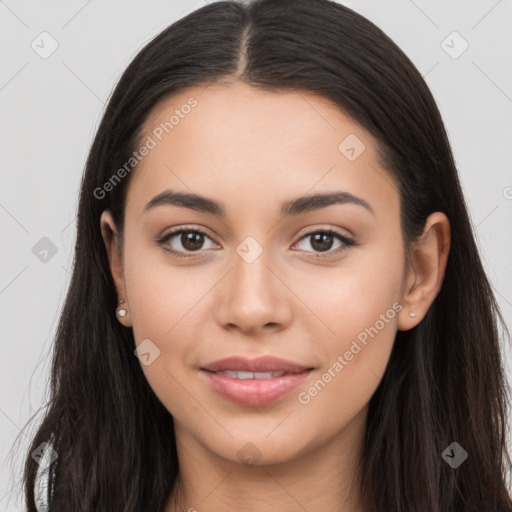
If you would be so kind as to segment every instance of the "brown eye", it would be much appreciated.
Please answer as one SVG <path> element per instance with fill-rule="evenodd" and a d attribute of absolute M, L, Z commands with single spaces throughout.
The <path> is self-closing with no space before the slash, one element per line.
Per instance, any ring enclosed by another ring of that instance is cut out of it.
<path fill-rule="evenodd" d="M 333 230 L 328 229 L 326 230 L 321 230 L 309 233 L 302 237 L 299 241 L 299 243 L 306 240 L 310 240 L 310 245 L 313 251 L 313 252 L 322 253 L 328 253 L 326 256 L 336 254 L 347 249 L 350 247 L 356 245 L 356 242 Z M 336 239 L 340 242 L 340 245 L 331 251 L 333 244 Z M 319 254 L 318 256 L 323 257 L 323 254 Z"/>
<path fill-rule="evenodd" d="M 333 242 L 333 238 L 334 238 L 332 234 L 324 233 L 315 233 L 312 237 L 311 246 L 316 250 L 322 252 L 331 249 Z"/>
<path fill-rule="evenodd" d="M 195 251 L 200 249 L 204 242 L 204 235 L 201 233 L 189 231 L 187 232 L 182 232 L 181 235 L 180 241 L 183 247 L 187 250 L 191 251 Z"/>
<path fill-rule="evenodd" d="M 163 248 L 166 251 L 178 257 L 188 257 L 193 255 L 188 253 L 198 252 L 204 248 L 205 241 L 212 239 L 205 233 L 198 229 L 188 229 L 180 228 L 169 233 L 157 241 Z"/>

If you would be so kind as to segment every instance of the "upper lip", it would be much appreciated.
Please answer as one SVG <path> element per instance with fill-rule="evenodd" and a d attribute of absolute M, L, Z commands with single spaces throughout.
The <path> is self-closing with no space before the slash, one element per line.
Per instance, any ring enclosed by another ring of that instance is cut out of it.
<path fill-rule="evenodd" d="M 283 359 L 271 356 L 264 356 L 253 359 L 249 359 L 241 356 L 233 356 L 224 358 L 208 364 L 201 369 L 215 372 L 228 370 L 235 371 L 260 372 L 276 372 L 281 371 L 291 373 L 299 373 L 306 370 L 313 369 L 312 367 L 303 366 Z"/>

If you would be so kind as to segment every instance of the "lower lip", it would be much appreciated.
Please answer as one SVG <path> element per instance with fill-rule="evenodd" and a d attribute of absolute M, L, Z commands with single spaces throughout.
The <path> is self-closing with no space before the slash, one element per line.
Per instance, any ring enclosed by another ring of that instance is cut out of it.
<path fill-rule="evenodd" d="M 306 370 L 300 373 L 282 375 L 284 376 L 268 379 L 238 379 L 204 370 L 201 370 L 214 390 L 220 395 L 238 404 L 252 406 L 264 405 L 275 401 L 281 398 L 305 381 L 313 370 Z"/>

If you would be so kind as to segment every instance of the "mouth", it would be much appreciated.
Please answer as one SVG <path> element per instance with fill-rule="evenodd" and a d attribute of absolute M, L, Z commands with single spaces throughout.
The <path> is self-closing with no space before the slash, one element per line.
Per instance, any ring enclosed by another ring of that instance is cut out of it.
<path fill-rule="evenodd" d="M 199 372 L 204 376 L 209 387 L 219 396 L 235 404 L 254 407 L 269 404 L 285 397 L 294 389 L 304 383 L 314 369 L 308 368 L 298 372 L 254 372 L 225 370 L 216 372 L 204 369 Z"/>
<path fill-rule="evenodd" d="M 272 372 L 257 372 L 237 371 L 233 371 L 227 370 L 223 371 L 213 372 L 209 370 L 203 370 L 218 375 L 223 375 L 231 378 L 240 380 L 259 379 L 272 379 L 280 377 L 287 375 L 297 375 L 303 372 L 286 372 L 282 371 Z M 313 370 L 312 368 L 304 370 L 305 371 Z"/>
<path fill-rule="evenodd" d="M 216 373 L 223 373 L 234 378 L 245 379 L 252 379 L 257 378 L 266 379 L 280 377 L 286 374 L 296 374 L 314 368 L 302 365 L 284 359 L 271 356 L 262 356 L 255 359 L 250 359 L 240 356 L 231 356 L 211 363 L 204 366 L 200 369 Z"/>
<path fill-rule="evenodd" d="M 253 359 L 249 359 L 243 356 L 232 356 L 212 362 L 200 368 L 200 372 L 207 384 L 216 394 L 225 399 L 240 405 L 251 406 L 262 406 L 278 400 L 286 396 L 295 388 L 303 383 L 315 369 L 314 367 L 306 366 L 284 359 L 267 355 Z"/>

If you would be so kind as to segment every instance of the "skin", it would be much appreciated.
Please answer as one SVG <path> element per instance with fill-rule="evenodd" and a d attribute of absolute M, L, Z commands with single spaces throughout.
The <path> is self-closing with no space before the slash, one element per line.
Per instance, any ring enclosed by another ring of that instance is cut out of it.
<path fill-rule="evenodd" d="M 123 247 L 109 211 L 102 212 L 101 228 L 118 294 L 129 314 L 118 320 L 133 331 L 136 346 L 148 337 L 161 353 L 150 365 L 141 365 L 149 384 L 174 418 L 180 468 L 177 486 L 167 501 L 166 511 L 300 511 L 309 510 L 365 512 L 369 506 L 359 494 L 355 472 L 362 445 L 369 400 L 377 388 L 387 365 L 397 330 L 409 330 L 422 320 L 440 289 L 450 246 L 449 220 L 439 211 L 428 217 L 423 238 L 414 248 L 410 267 L 406 263 L 401 232 L 399 192 L 391 176 L 379 165 L 373 137 L 327 100 L 302 92 L 267 92 L 236 82 L 187 89 L 157 105 L 145 122 L 145 137 L 192 96 L 199 102 L 142 161 L 131 176 L 127 196 Z M 272 404 L 255 407 L 237 405 L 214 393 L 198 369 L 203 365 L 230 355 L 253 357 L 272 354 L 315 369 L 302 385 Z M 396 302 L 403 308 L 306 404 L 298 402 L 298 393 L 306 391 L 347 351 L 360 333 L 376 323 Z M 356 204 L 339 204 L 280 219 L 281 203 L 307 194 L 344 190 L 369 202 L 375 214 Z M 226 219 L 174 205 L 163 205 L 144 212 L 147 202 L 166 189 L 201 194 L 224 204 Z M 153 241 L 179 226 L 200 229 L 208 234 L 195 252 L 179 234 L 166 242 L 167 246 L 191 256 L 178 259 Z M 358 244 L 336 253 L 343 243 L 334 236 L 326 250 L 307 235 L 330 227 Z M 351 133 L 365 143 L 365 150 L 351 162 L 337 147 Z M 235 251 L 248 235 L 254 238 L 264 251 L 250 264 Z M 248 450 L 246 443 L 254 445 L 260 458 L 251 466 L 237 455 Z"/>

